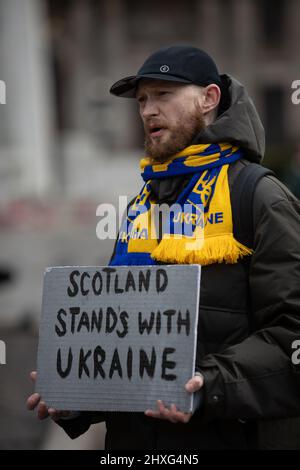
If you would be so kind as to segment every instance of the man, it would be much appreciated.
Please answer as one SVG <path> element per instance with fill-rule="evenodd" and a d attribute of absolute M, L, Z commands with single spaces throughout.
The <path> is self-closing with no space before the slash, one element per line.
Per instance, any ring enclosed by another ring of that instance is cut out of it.
<path fill-rule="evenodd" d="M 188 392 L 198 392 L 200 405 L 194 414 L 183 413 L 173 405 L 168 409 L 159 399 L 156 410 L 147 410 L 143 413 L 83 413 L 75 414 L 48 409 L 36 393 L 27 401 L 30 409 L 38 408 L 40 419 L 50 415 L 74 438 L 87 430 L 92 423 L 105 420 L 107 428 L 106 449 L 175 449 L 183 451 L 190 449 L 243 449 L 260 447 L 259 436 L 264 419 L 264 436 L 270 436 L 273 442 L 265 443 L 265 447 L 286 448 L 296 445 L 290 440 L 284 443 L 287 433 L 280 437 L 268 434 L 268 422 L 273 427 L 291 422 L 285 418 L 300 416 L 300 369 L 291 362 L 292 344 L 300 332 L 300 204 L 274 176 L 263 176 L 255 188 L 249 217 L 253 223 L 253 240 L 248 232 L 248 244 L 236 237 L 236 224 L 239 220 L 233 210 L 235 196 L 241 172 L 252 162 L 261 163 L 264 151 L 264 131 L 254 106 L 242 85 L 227 75 L 220 76 L 213 60 L 204 52 L 194 47 L 174 46 L 159 50 L 148 58 L 136 76 L 127 77 L 112 85 L 111 94 L 137 99 L 144 127 L 146 159 L 141 162 L 145 183 L 137 199 L 151 206 L 152 202 L 169 204 L 190 202 L 197 211 L 197 203 L 203 203 L 205 217 L 204 242 L 201 248 L 192 250 L 186 248 L 186 240 L 177 240 L 171 227 L 165 230 L 162 223 L 156 240 L 118 239 L 111 261 L 112 265 L 172 263 L 179 264 L 200 263 L 202 268 L 196 365 L 196 375 L 185 385 Z M 133 201 L 128 208 L 128 214 L 132 213 Z"/>

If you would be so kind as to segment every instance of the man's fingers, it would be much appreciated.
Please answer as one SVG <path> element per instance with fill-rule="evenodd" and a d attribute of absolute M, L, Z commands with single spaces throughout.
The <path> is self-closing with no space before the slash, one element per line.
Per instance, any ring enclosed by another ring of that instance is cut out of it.
<path fill-rule="evenodd" d="M 161 418 L 160 412 L 149 409 L 145 411 L 145 414 L 150 417 L 157 418 Z"/>
<path fill-rule="evenodd" d="M 173 420 L 173 416 L 171 416 L 171 411 L 166 408 L 161 400 L 157 400 L 157 405 L 158 411 L 150 410 L 146 410 L 145 414 L 150 417 L 155 418 L 169 420 L 173 422 L 176 422 L 174 421 Z"/>
<path fill-rule="evenodd" d="M 172 411 L 173 416 L 176 416 L 176 422 L 178 422 L 187 423 L 190 419 L 192 415 L 192 413 L 185 413 L 178 410 L 174 404 L 172 404 L 170 408 L 171 413 Z"/>
<path fill-rule="evenodd" d="M 168 419 L 173 423 L 177 423 L 178 421 L 178 412 L 176 407 L 175 404 L 173 404 L 170 406 L 170 410 L 168 410 Z"/>
<path fill-rule="evenodd" d="M 174 423 L 177 423 L 176 416 L 174 416 L 172 411 L 166 407 L 165 407 L 163 402 L 160 400 L 157 401 L 157 402 L 159 410 L 160 413 L 162 418 L 170 421 Z M 176 406 L 175 408 L 175 414 L 176 412 Z M 173 406 L 175 406 L 174 404 Z"/>
<path fill-rule="evenodd" d="M 56 408 L 49 408 L 48 411 L 48 413 L 53 420 L 55 421 L 60 419 L 63 417 L 67 417 L 70 415 L 70 411 L 64 410 L 65 411 L 54 409 Z"/>
<path fill-rule="evenodd" d="M 177 423 L 179 422 L 183 423 L 187 423 L 190 419 L 192 415 L 191 413 L 185 413 L 178 411 L 176 406 L 173 403 L 170 407 L 170 409 L 166 408 L 161 400 L 158 400 L 157 403 L 158 411 L 151 410 L 147 410 L 146 409 L 145 414 L 150 417 L 155 418 L 167 420 L 173 423 Z"/>
<path fill-rule="evenodd" d="M 27 400 L 27 407 L 29 410 L 33 410 L 39 404 L 41 396 L 37 393 L 33 393 Z"/>
<path fill-rule="evenodd" d="M 59 419 L 63 416 L 63 412 L 62 412 L 59 410 L 57 410 L 53 408 L 49 408 L 48 411 L 49 414 L 51 418 L 55 421 Z"/>
<path fill-rule="evenodd" d="M 186 383 L 185 388 L 189 393 L 193 393 L 201 389 L 204 383 L 203 377 L 197 375 L 192 378 Z"/>
<path fill-rule="evenodd" d="M 41 401 L 38 406 L 38 415 L 39 419 L 43 420 L 49 416 L 47 407 L 45 403 Z"/>
<path fill-rule="evenodd" d="M 30 374 L 30 376 L 31 380 L 35 383 L 37 377 L 37 373 L 36 371 L 32 371 Z"/>
<path fill-rule="evenodd" d="M 159 412 L 162 414 L 164 414 L 165 407 L 164 406 L 163 402 L 161 400 L 157 400 L 157 404 Z"/>
<path fill-rule="evenodd" d="M 28 398 L 26 403 L 29 410 L 34 410 L 37 406 L 37 412 L 38 418 L 42 420 L 46 418 L 50 415 L 53 419 L 58 419 L 62 414 L 63 413 L 53 408 L 48 410 L 47 406 L 45 402 L 41 401 L 41 397 L 38 393 L 34 393 Z M 37 372 L 33 370 L 30 374 L 30 376 L 31 380 L 35 383 L 37 376 Z"/>
<path fill-rule="evenodd" d="M 163 409 L 164 408 L 163 404 L 161 400 L 157 400 L 157 405 L 158 411 L 156 410 L 149 409 L 145 411 L 145 413 L 146 415 L 154 418 L 158 418 L 162 419 L 164 416 L 162 415 Z"/>
<path fill-rule="evenodd" d="M 171 411 L 167 408 L 166 408 L 161 400 L 158 400 L 157 402 L 160 414 L 162 418 L 170 421 L 174 423 L 176 422 L 176 420 Z"/>

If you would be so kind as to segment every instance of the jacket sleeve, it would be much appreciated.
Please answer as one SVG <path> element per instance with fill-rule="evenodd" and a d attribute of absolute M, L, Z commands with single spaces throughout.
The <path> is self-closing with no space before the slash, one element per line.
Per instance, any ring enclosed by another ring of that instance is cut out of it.
<path fill-rule="evenodd" d="M 222 353 L 206 355 L 199 365 L 205 379 L 204 394 L 204 418 L 209 419 L 219 418 L 232 419 L 285 418 L 300 415 L 300 367 L 292 362 L 293 342 L 300 339 L 300 203 L 277 181 L 271 177 L 266 177 L 258 184 L 254 198 L 254 223 L 255 227 L 254 248 L 249 270 L 249 293 L 252 305 L 250 313 L 253 325 L 252 334 L 242 342 L 226 349 Z"/>
<path fill-rule="evenodd" d="M 90 425 L 105 421 L 105 414 L 102 412 L 90 412 L 84 411 L 86 412 L 80 412 L 79 416 L 73 419 L 61 419 L 55 422 L 61 427 L 62 427 L 71 439 L 75 439 L 84 433 L 89 429 Z"/>

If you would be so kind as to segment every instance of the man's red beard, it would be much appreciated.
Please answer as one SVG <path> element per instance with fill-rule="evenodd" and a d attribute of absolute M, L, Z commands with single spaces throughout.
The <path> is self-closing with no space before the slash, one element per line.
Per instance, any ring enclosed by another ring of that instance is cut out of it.
<path fill-rule="evenodd" d="M 145 129 L 145 148 L 146 156 L 150 158 L 153 162 L 163 163 L 174 155 L 190 145 L 195 137 L 200 132 L 206 127 L 204 119 L 202 114 L 198 112 L 197 115 L 191 115 L 186 119 L 181 118 L 178 122 L 176 126 L 170 127 L 166 127 L 169 137 L 165 140 L 162 132 L 162 137 L 151 138 L 150 129 Z"/>

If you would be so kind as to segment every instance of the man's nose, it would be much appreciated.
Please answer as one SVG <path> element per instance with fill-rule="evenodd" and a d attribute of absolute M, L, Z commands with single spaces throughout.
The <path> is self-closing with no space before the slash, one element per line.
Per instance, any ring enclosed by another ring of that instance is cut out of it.
<path fill-rule="evenodd" d="M 148 118 L 152 116 L 156 116 L 159 114 L 159 110 L 157 105 L 155 101 L 153 100 L 147 100 L 145 103 L 141 112 L 143 118 Z"/>

